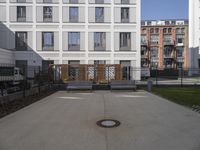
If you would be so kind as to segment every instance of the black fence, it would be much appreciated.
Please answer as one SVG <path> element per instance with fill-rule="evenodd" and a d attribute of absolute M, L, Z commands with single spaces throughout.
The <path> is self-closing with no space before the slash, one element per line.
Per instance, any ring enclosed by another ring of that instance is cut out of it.
<path fill-rule="evenodd" d="M 182 86 L 191 85 L 200 85 L 200 69 L 192 68 L 184 69 L 186 68 L 172 69 L 159 69 L 159 68 L 157 69 L 149 70 L 149 77 L 145 76 L 143 76 L 141 81 L 137 82 L 140 84 L 147 84 L 147 81 L 150 80 L 152 81 L 154 85 L 178 85 Z"/>
<path fill-rule="evenodd" d="M 0 95 L 1 97 L 10 94 L 18 92 L 23 92 L 25 97 L 26 93 L 26 91 L 28 91 L 32 89 L 38 88 L 39 93 L 40 92 L 42 87 L 50 84 L 49 81 L 48 69 L 49 68 L 45 69 L 39 66 L 21 66 L 17 67 L 10 65 L 1 65 L 0 68 Z"/>

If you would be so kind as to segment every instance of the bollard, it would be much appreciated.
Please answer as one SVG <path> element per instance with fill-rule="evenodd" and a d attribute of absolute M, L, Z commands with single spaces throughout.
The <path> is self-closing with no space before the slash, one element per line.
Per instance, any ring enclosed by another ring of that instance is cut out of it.
<path fill-rule="evenodd" d="M 147 84 L 147 88 L 148 92 L 152 92 L 153 81 L 152 80 L 148 80 Z"/>

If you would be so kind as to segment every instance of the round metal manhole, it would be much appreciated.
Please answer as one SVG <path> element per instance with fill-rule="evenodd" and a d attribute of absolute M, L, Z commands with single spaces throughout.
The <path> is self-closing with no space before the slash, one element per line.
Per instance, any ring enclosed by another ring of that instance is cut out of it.
<path fill-rule="evenodd" d="M 120 124 L 120 122 L 116 120 L 110 119 L 105 119 L 97 121 L 97 123 L 96 124 L 101 127 L 106 128 L 114 128 L 119 126 Z"/>

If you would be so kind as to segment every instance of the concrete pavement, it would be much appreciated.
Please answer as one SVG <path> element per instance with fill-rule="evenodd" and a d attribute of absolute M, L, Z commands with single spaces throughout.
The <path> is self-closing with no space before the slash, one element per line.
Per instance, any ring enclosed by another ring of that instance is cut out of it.
<path fill-rule="evenodd" d="M 121 92 L 99 91 L 95 91 L 92 93 L 69 93 L 62 91 L 54 94 L 46 98 L 0 120 L 0 150 L 200 150 L 200 114 L 194 112 L 187 108 L 178 105 L 146 92 L 142 91 L 136 92 Z M 108 129 L 101 128 L 96 125 L 97 121 L 106 118 L 117 119 L 122 123 L 118 128 Z"/>

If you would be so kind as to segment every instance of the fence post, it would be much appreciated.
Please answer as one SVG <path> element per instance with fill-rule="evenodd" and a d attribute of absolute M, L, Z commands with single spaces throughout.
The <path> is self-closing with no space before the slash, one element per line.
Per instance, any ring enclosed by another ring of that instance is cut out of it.
<path fill-rule="evenodd" d="M 26 95 L 26 78 L 27 78 L 25 65 L 23 65 L 24 78 L 23 83 L 23 96 L 25 99 Z"/>
<path fill-rule="evenodd" d="M 181 88 L 183 85 L 183 68 L 181 68 Z"/>
<path fill-rule="evenodd" d="M 40 77 L 41 79 L 41 74 L 40 65 L 39 67 L 38 80 L 38 89 L 39 93 L 41 92 L 40 85 L 41 87 L 40 83 L 41 85 L 40 81 L 41 83 Z"/>
<path fill-rule="evenodd" d="M 158 68 L 156 66 L 156 86 L 158 86 Z"/>

